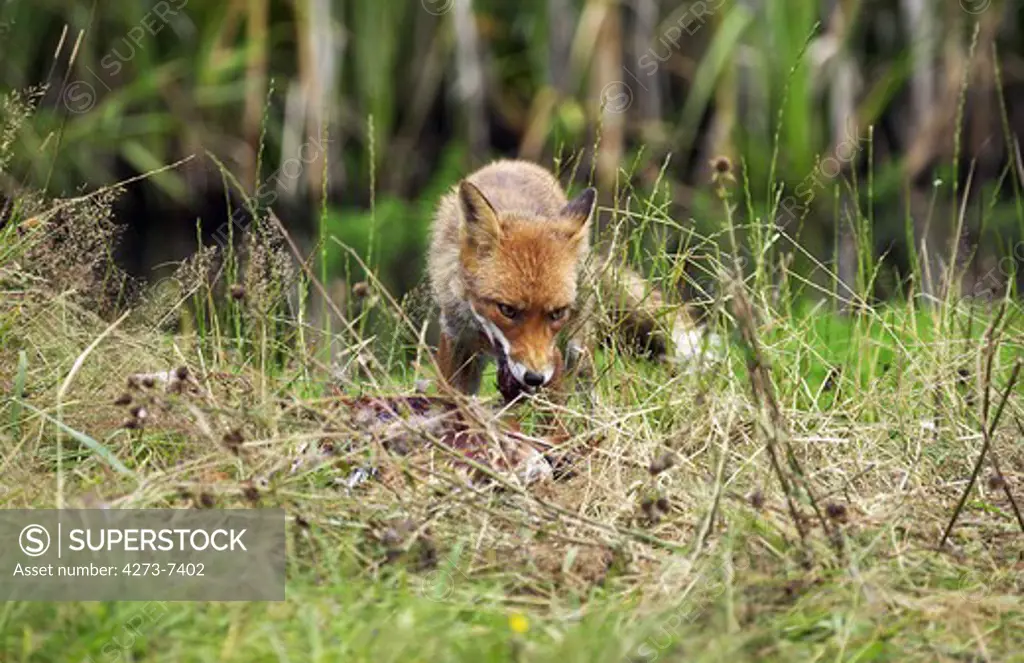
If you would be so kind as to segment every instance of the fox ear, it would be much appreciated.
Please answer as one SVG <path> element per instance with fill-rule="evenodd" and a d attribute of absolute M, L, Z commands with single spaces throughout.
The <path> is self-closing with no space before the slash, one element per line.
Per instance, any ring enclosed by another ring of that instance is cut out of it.
<path fill-rule="evenodd" d="M 576 197 L 567 203 L 561 211 L 561 216 L 578 224 L 578 229 L 573 236 L 580 236 L 586 229 L 594 211 L 596 198 L 596 190 L 592 187 L 588 187 Z"/>
<path fill-rule="evenodd" d="M 466 233 L 466 237 L 475 248 L 486 248 L 499 240 L 501 235 L 500 225 L 496 211 L 479 188 L 468 181 L 464 180 L 459 184 L 458 195 L 459 209 L 463 227 Z"/>

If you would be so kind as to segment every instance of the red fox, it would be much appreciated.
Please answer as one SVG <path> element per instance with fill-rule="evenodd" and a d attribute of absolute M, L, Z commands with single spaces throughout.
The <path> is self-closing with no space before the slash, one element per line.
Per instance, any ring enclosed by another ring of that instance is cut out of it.
<path fill-rule="evenodd" d="M 514 380 L 514 392 L 557 387 L 565 366 L 555 338 L 575 313 L 579 274 L 590 249 L 589 230 L 597 196 L 594 188 L 587 188 L 570 202 L 556 178 L 543 167 L 525 161 L 499 160 L 469 175 L 441 200 L 433 224 L 428 266 L 433 295 L 440 309 L 441 336 L 437 358 L 444 378 L 455 388 L 474 395 L 479 389 L 486 356 L 496 357 L 499 365 L 499 382 Z M 508 395 L 509 384 L 501 390 Z"/>

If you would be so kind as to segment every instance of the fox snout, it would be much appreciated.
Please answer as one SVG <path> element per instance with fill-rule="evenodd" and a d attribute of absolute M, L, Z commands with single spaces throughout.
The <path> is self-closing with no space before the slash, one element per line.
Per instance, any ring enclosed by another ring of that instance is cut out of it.
<path fill-rule="evenodd" d="M 510 371 L 519 383 L 531 389 L 538 389 L 548 384 L 552 379 L 556 371 L 556 363 L 554 357 L 555 349 L 553 345 L 542 358 L 529 359 L 527 354 L 518 356 L 514 353 L 507 358 Z"/>
<path fill-rule="evenodd" d="M 524 372 L 523 383 L 527 386 L 536 388 L 544 385 L 547 380 L 543 374 L 530 371 Z"/>
<path fill-rule="evenodd" d="M 545 324 L 533 323 L 518 324 L 507 318 L 496 321 L 489 316 L 478 313 L 474 306 L 474 310 L 487 338 L 492 342 L 494 352 L 499 361 L 506 364 L 509 371 L 518 383 L 530 389 L 537 389 L 548 384 L 556 373 L 559 355 L 555 342 L 555 334 L 556 330 Z M 516 313 L 507 317 L 518 318 L 522 314 Z M 554 326 L 560 326 L 561 320 Z"/>

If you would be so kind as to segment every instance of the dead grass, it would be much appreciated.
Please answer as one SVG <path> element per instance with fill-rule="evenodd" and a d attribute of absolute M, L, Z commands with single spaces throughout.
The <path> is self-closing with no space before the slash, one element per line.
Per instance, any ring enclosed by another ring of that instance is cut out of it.
<path fill-rule="evenodd" d="M 770 311 L 735 310 L 744 332 L 729 345 L 726 366 L 701 374 L 648 364 L 608 348 L 592 395 L 560 405 L 535 403 L 506 413 L 537 435 L 551 435 L 536 415 L 545 409 L 558 420 L 557 451 L 569 453 L 570 471 L 538 484 L 523 485 L 515 475 L 480 466 L 467 473 L 431 425 L 373 426 L 359 409 L 339 405 L 338 393 L 368 396 L 417 395 L 416 379 L 431 376 L 426 361 L 411 371 L 338 375 L 315 352 L 319 332 L 274 306 L 238 304 L 244 335 L 230 333 L 230 317 L 208 316 L 205 335 L 187 327 L 168 334 L 130 317 L 114 328 L 81 298 L 82 290 L 31 271 L 30 252 L 4 266 L 0 312 L 0 385 L 10 397 L 0 412 L 0 502 L 5 508 L 67 506 L 215 508 L 283 505 L 291 516 L 297 575 L 327 576 L 338 555 L 371 580 L 402 570 L 421 593 L 469 607 L 475 592 L 564 629 L 577 617 L 618 604 L 630 608 L 610 634 L 631 660 L 648 660 L 694 640 L 715 651 L 782 660 L 816 653 L 860 660 L 887 659 L 897 651 L 921 660 L 1007 660 L 1022 649 L 1023 539 L 1001 481 L 1016 491 L 1024 482 L 1024 455 L 1016 422 L 1024 419 L 1019 388 L 1009 394 L 1004 414 L 990 436 L 1005 478 L 997 479 L 987 465 L 945 547 L 938 544 L 982 448 L 979 335 L 949 337 L 938 331 L 944 319 L 991 318 L 982 306 L 920 312 L 903 307 L 859 314 L 848 321 L 847 370 L 809 380 L 807 363 L 832 363 L 810 317 L 786 319 Z M 1020 308 L 1009 302 L 989 381 L 998 395 L 1021 353 Z M 493 400 L 461 406 L 487 439 L 494 439 Z M 107 450 L 130 470 L 118 473 L 94 449 L 53 425 L 57 419 Z M 165 383 L 130 374 L 179 370 L 188 379 Z M 77 369 L 57 408 L 57 395 L 85 350 L 105 333 Z M 166 303 L 171 320 L 190 308 L 177 299 Z M 458 591 L 448 592 L 439 575 L 459 581 Z M 772 464 L 767 443 L 774 438 L 780 463 Z M 204 294 L 198 279 L 183 292 Z M 888 370 L 873 364 L 884 351 Z M 758 354 L 744 352 L 758 338 Z"/>

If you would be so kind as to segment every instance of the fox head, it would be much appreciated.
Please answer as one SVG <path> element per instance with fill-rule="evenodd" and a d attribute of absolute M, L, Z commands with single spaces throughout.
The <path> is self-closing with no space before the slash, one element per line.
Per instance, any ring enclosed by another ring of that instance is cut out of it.
<path fill-rule="evenodd" d="M 578 271 L 589 250 L 589 224 L 594 208 L 596 192 L 590 187 L 568 203 L 553 218 L 540 218 L 496 211 L 480 189 L 464 180 L 457 191 L 460 220 L 460 260 L 472 311 L 498 355 L 519 383 L 531 391 L 550 382 L 557 369 L 556 335 L 569 319 L 576 299 Z"/>

